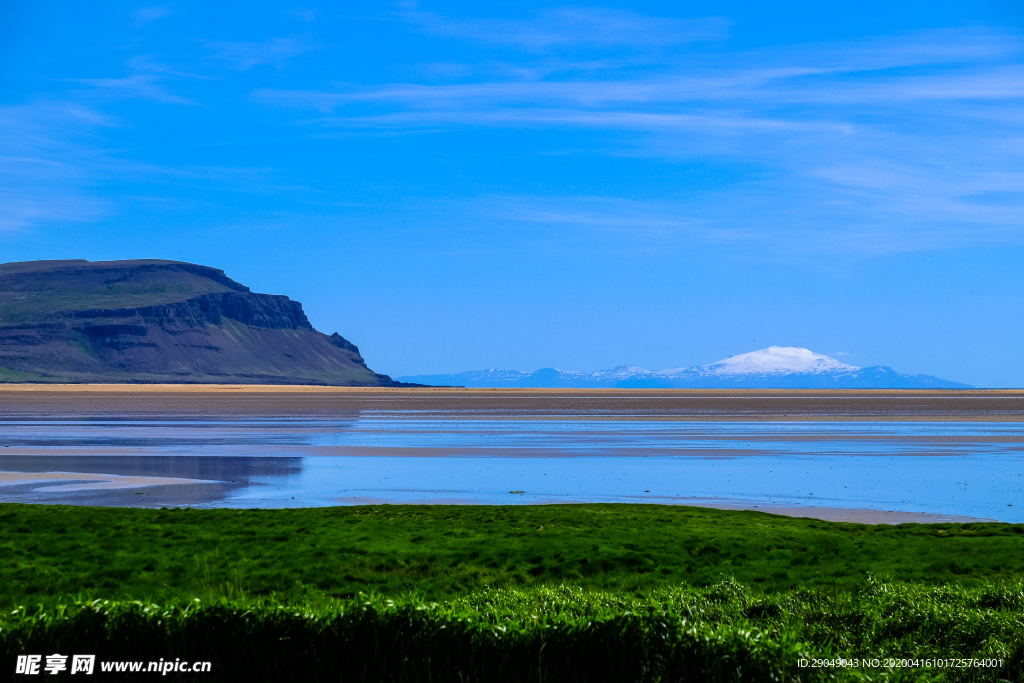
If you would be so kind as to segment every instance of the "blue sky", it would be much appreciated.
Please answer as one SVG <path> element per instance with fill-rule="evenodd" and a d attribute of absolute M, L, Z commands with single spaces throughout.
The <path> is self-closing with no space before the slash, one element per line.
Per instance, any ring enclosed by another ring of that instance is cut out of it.
<path fill-rule="evenodd" d="M 882 364 L 984 386 L 1024 386 L 1024 12 L 1017 1 L 822 3 L 707 2 L 574 5 L 551 3 L 326 3 L 322 4 L 21 2 L 0 4 L 0 260 L 166 258 L 214 265 L 257 291 L 286 294 L 302 302 L 317 329 L 340 332 L 360 345 L 372 369 L 397 376 L 487 368 L 592 370 L 630 363 L 654 369 L 700 364 L 774 344 L 803 346 L 857 365 Z"/>

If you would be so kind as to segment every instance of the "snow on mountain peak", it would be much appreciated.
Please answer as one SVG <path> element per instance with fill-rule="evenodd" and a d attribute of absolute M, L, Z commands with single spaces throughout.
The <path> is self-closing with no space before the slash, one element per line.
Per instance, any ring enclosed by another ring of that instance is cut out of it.
<path fill-rule="evenodd" d="M 694 368 L 697 372 L 720 375 L 794 373 L 859 372 L 859 367 L 846 364 L 828 356 L 817 354 L 805 348 L 771 346 L 769 348 L 730 357 L 711 364 Z"/>

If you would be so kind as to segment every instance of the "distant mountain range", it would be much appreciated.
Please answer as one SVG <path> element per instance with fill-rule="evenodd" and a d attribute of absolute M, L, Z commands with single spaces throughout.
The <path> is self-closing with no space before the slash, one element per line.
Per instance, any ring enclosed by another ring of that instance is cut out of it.
<path fill-rule="evenodd" d="M 301 384 L 360 386 L 400 386 L 389 377 L 371 371 L 356 346 L 339 334 L 326 335 L 313 328 L 299 303 L 285 296 L 254 293 L 216 268 L 176 261 L 148 260 L 97 262 L 66 260 L 0 264 L 0 382 L 196 383 Z"/>
<path fill-rule="evenodd" d="M 464 372 L 459 374 L 406 376 L 398 377 L 400 381 L 434 386 L 592 388 L 893 388 L 901 389 L 918 388 L 964 389 L 972 386 L 927 375 L 910 375 L 899 373 L 887 366 L 857 367 L 803 348 L 773 346 L 768 348 L 727 358 L 708 365 L 653 371 L 633 366 L 620 366 L 612 369 L 587 373 L 545 368 L 531 373 L 497 369 Z"/>

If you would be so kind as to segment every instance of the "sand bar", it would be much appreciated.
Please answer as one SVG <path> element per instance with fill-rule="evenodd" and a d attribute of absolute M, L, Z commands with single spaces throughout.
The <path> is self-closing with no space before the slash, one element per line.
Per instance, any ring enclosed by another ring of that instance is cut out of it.
<path fill-rule="evenodd" d="M 41 487 L 34 490 L 46 492 L 136 488 L 163 485 L 188 484 L 195 485 L 215 482 L 202 480 L 164 477 L 130 476 L 68 472 L 12 472 L 0 471 L 0 486 L 8 486 L 59 481 L 92 482 L 88 483 L 60 484 Z"/>

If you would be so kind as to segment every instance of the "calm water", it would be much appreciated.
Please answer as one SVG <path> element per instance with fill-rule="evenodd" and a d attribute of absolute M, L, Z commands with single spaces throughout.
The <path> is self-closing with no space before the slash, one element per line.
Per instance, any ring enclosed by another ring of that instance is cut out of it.
<path fill-rule="evenodd" d="M 802 506 L 909 511 L 1024 522 L 1024 423 L 793 423 L 500 420 L 388 420 L 357 418 L 345 420 L 158 421 L 34 421 L 0 422 L 0 470 L 11 473 L 50 473 L 28 481 L 16 474 L 0 481 L 0 501 L 146 506 L 249 507 L 316 506 L 371 502 L 430 503 L 647 502 L 732 504 L 745 507 Z"/>

